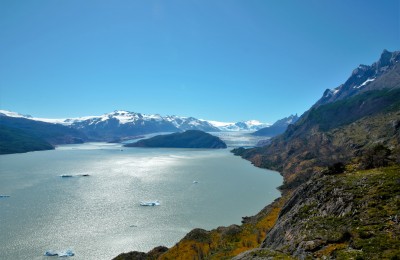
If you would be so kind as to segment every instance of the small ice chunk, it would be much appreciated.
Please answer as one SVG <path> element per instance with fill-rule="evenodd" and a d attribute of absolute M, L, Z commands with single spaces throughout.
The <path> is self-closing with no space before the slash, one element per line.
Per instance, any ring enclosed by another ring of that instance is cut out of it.
<path fill-rule="evenodd" d="M 57 252 L 52 250 L 49 250 L 45 252 L 44 255 L 45 256 L 58 256 L 58 253 Z"/>
<path fill-rule="evenodd" d="M 140 205 L 143 206 L 156 206 L 160 205 L 160 203 L 157 199 L 156 201 L 150 201 L 140 202 Z"/>
<path fill-rule="evenodd" d="M 74 256 L 74 252 L 72 250 L 68 249 L 69 250 L 59 252 L 58 255 L 60 257 L 65 257 Z"/>
<path fill-rule="evenodd" d="M 63 251 L 47 250 L 44 254 L 44 256 L 51 256 L 68 257 L 73 256 L 75 255 L 73 251 L 70 249 L 66 249 L 68 250 Z"/>

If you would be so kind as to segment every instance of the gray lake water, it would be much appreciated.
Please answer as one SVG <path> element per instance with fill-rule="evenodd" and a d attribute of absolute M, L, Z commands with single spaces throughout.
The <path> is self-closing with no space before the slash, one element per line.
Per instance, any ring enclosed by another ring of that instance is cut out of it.
<path fill-rule="evenodd" d="M 164 149 L 122 148 L 119 144 L 89 143 L 88 144 L 59 146 L 57 150 L 0 156 L 0 194 L 8 194 L 10 198 L 0 198 L 0 259 L 54 259 L 42 255 L 47 250 L 61 250 L 72 249 L 76 254 L 70 259 L 111 259 L 120 253 L 134 250 L 147 251 L 158 245 L 172 246 L 193 228 L 211 229 L 222 225 L 239 224 L 242 216 L 253 215 L 280 195 L 276 188 L 282 183 L 282 178 L 278 173 L 254 167 L 247 161 L 232 155 L 228 149 L 221 150 Z M 143 207 L 139 203 L 147 200 L 160 200 L 161 206 Z M 71 178 L 61 178 L 63 174 L 75 175 Z M 89 177 L 75 176 L 88 173 Z"/>

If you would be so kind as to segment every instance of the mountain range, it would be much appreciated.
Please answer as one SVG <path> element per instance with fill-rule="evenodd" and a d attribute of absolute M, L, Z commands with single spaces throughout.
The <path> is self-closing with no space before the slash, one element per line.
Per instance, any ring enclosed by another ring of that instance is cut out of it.
<path fill-rule="evenodd" d="M 0 134 L 3 138 L 0 148 L 0 153 L 24 152 L 47 149 L 54 149 L 54 145 L 95 141 L 120 142 L 127 139 L 136 138 L 145 134 L 171 132 L 181 132 L 189 130 L 198 130 L 206 132 L 235 131 L 255 131 L 271 125 L 263 123 L 256 120 L 252 120 L 241 122 L 231 123 L 198 119 L 191 117 L 169 116 L 162 116 L 158 114 L 145 114 L 119 110 L 99 116 L 89 116 L 76 118 L 58 119 L 39 118 L 21 114 L 5 110 L 0 110 Z M 33 140 L 40 142 L 39 147 Z"/>
<path fill-rule="evenodd" d="M 267 123 L 262 123 L 256 120 L 252 120 L 233 123 L 229 122 L 223 122 L 199 119 L 193 117 L 169 116 L 162 116 L 158 114 L 146 114 L 131 112 L 123 110 L 117 110 L 113 112 L 104 114 L 100 116 L 89 116 L 76 118 L 58 119 L 38 118 L 5 110 L 0 110 L 0 116 L 4 116 L 29 119 L 43 122 L 60 124 L 65 126 L 69 126 L 76 129 L 83 129 L 85 133 L 94 132 L 99 132 L 106 133 L 111 131 L 123 133 L 130 130 L 138 134 L 158 132 L 184 131 L 189 130 L 199 130 L 207 132 L 232 131 L 255 131 L 271 125 Z M 118 130 L 114 129 L 121 128 Z"/>

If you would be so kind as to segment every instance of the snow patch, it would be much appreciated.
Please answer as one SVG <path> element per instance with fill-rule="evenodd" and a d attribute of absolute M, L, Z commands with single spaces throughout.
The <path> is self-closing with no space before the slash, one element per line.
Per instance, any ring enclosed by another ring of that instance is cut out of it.
<path fill-rule="evenodd" d="M 357 89 L 358 89 L 363 87 L 376 79 L 377 78 L 371 78 L 373 79 L 368 78 L 367 80 L 362 83 L 362 84 L 358 86 L 355 86 L 352 88 Z"/>
<path fill-rule="evenodd" d="M 4 110 L 0 110 L 0 114 L 2 114 L 9 117 L 22 118 L 26 118 L 30 116 L 26 116 L 15 112 Z"/>

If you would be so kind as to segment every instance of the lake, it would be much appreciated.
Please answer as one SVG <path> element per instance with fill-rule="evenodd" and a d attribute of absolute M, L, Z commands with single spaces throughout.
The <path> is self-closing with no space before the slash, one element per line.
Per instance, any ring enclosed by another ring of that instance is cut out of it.
<path fill-rule="evenodd" d="M 134 250 L 147 251 L 158 245 L 171 247 L 193 228 L 212 229 L 222 225 L 240 224 L 241 217 L 255 214 L 280 195 L 276 187 L 282 184 L 282 178 L 278 173 L 254 167 L 247 161 L 232 155 L 228 150 L 123 148 L 120 144 L 89 143 L 76 145 L 63 145 L 52 151 L 35 152 L 0 156 L 0 194 L 11 195 L 7 198 L 0 198 L 0 259 L 50 259 L 42 254 L 47 250 L 61 250 L 72 249 L 76 255 L 70 259 L 111 259 L 120 253 Z M 140 201 L 159 200 L 160 206 L 148 207 L 140 206 Z M 59 176 L 64 174 L 73 175 L 69 178 Z M 79 176 L 87 173 L 88 177 Z"/>

